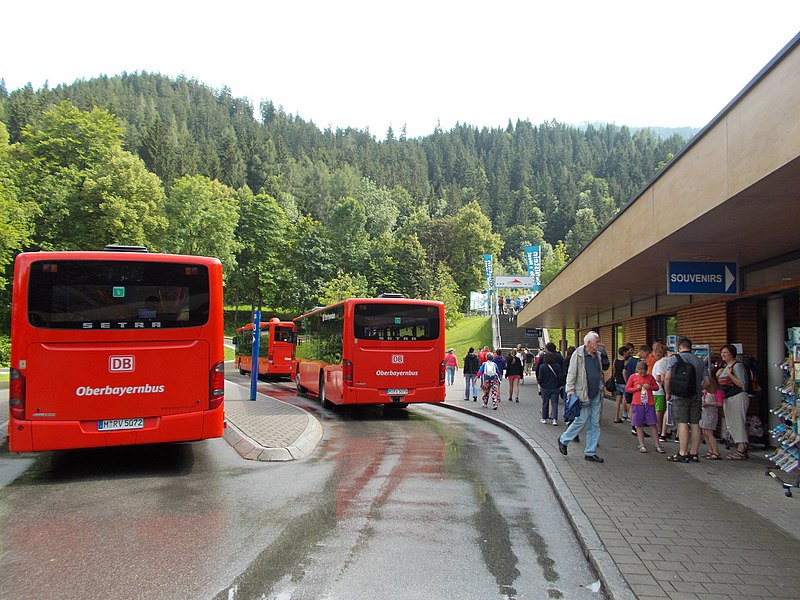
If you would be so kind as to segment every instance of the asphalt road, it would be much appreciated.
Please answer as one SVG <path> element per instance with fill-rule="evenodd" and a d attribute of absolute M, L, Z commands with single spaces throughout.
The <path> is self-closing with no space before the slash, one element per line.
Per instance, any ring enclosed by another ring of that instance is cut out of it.
<path fill-rule="evenodd" d="M 595 580 L 537 463 L 515 438 L 490 424 L 433 406 L 418 406 L 389 417 L 374 409 L 325 411 L 313 400 L 296 397 L 288 386 L 273 386 L 276 394 L 312 412 L 322 421 L 326 433 L 317 451 L 307 459 L 286 463 L 246 462 L 222 440 L 164 446 L 44 453 L 31 458 L 0 454 L 0 472 L 25 471 L 0 489 L 0 598 L 215 598 L 229 600 L 264 598 L 294 599 L 455 598 L 598 598 L 585 587 Z"/>

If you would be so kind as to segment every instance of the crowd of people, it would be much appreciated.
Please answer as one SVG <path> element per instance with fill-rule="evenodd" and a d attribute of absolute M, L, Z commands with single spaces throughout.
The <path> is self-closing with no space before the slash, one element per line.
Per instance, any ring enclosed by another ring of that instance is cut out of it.
<path fill-rule="evenodd" d="M 498 314 L 506 314 L 511 322 L 521 310 L 527 305 L 530 300 L 530 296 L 523 296 L 513 299 L 509 296 L 504 297 L 501 295 L 498 296 Z"/>
<path fill-rule="evenodd" d="M 540 352 L 519 345 L 503 354 L 499 348 L 491 351 L 487 345 L 477 352 L 472 346 L 462 361 L 465 381 L 465 401 L 482 399 L 482 407 L 497 410 L 502 396 L 501 383 L 507 380 L 508 401 L 519 402 L 520 385 L 535 376 L 541 399 L 541 424 L 559 425 L 559 406 L 578 401 L 581 406 L 580 413 L 557 438 L 560 453 L 567 455 L 570 442 L 580 442 L 579 434 L 585 427 L 584 459 L 601 464 L 605 460 L 597 455 L 604 390 L 608 390 L 614 401 L 614 424 L 630 423 L 639 453 L 649 453 L 646 438 L 651 438 L 656 452 L 666 454 L 664 443 L 677 436 L 678 450 L 666 460 L 682 463 L 699 462 L 700 444 L 705 441 L 708 451 L 702 456 L 706 460 L 722 459 L 716 435 L 721 410 L 736 450 L 725 458 L 732 460 L 748 460 L 749 449 L 746 415 L 749 402 L 748 387 L 749 372 L 737 358 L 736 347 L 729 344 L 720 348 L 721 364 L 712 369 L 692 352 L 692 342 L 687 338 L 680 338 L 676 352 L 670 352 L 662 342 L 654 342 L 651 346 L 627 344 L 619 348 L 617 357 L 611 364 L 597 332 L 589 331 L 578 348 L 570 347 L 563 356 L 551 342 Z M 449 349 L 445 358 L 448 385 L 452 385 L 459 364 L 454 349 Z M 612 374 L 607 381 L 604 373 L 610 369 Z"/>

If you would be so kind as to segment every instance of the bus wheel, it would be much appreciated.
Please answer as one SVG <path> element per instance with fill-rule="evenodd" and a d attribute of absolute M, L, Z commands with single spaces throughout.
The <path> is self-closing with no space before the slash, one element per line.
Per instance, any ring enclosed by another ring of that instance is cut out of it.
<path fill-rule="evenodd" d="M 299 369 L 295 376 L 296 389 L 299 396 L 300 395 L 304 395 L 307 391 L 307 389 L 300 384 L 300 376 Z"/>
<path fill-rule="evenodd" d="M 241 361 L 239 361 L 238 366 L 238 368 L 240 375 L 246 375 L 247 373 L 247 371 L 243 370 L 241 366 Z"/>
<path fill-rule="evenodd" d="M 327 399 L 326 394 L 325 383 L 325 379 L 324 372 L 321 372 L 319 382 L 319 398 L 321 403 L 324 408 L 329 409 L 333 408 L 334 404 Z"/>

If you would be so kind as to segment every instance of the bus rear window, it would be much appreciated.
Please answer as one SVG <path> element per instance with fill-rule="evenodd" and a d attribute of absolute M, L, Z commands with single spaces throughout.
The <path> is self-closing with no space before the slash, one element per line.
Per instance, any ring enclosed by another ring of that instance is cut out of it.
<path fill-rule="evenodd" d="M 354 307 L 354 333 L 356 338 L 371 340 L 402 341 L 417 341 L 434 340 L 439 338 L 441 325 L 438 306 L 403 304 L 371 303 L 369 304 L 359 304 Z"/>
<path fill-rule="evenodd" d="M 295 333 L 291 327 L 281 326 L 275 326 L 274 329 L 273 341 L 280 342 L 295 343 Z"/>
<path fill-rule="evenodd" d="M 206 266 L 195 264 L 162 262 L 63 260 L 35 262 L 31 265 L 28 296 L 28 320 L 32 326 L 42 328 L 83 330 L 181 328 L 204 325 L 209 319 L 209 274 Z"/>

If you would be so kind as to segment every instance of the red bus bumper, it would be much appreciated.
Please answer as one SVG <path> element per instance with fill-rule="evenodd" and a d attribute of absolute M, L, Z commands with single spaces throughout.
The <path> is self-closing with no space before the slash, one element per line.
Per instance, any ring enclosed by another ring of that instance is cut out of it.
<path fill-rule="evenodd" d="M 408 393 L 402 396 L 394 396 L 388 395 L 386 389 L 376 389 L 348 387 L 343 404 L 385 404 L 408 403 L 431 403 L 444 402 L 446 393 L 445 386 L 434 386 L 430 387 L 409 388 Z"/>
<path fill-rule="evenodd" d="M 37 421 L 10 419 L 8 424 L 9 438 L 9 451 L 14 452 L 33 452 L 70 449 L 192 441 L 223 436 L 224 422 L 224 405 L 213 410 L 184 414 L 144 418 L 144 428 L 134 430 L 97 431 L 98 421 Z"/>

